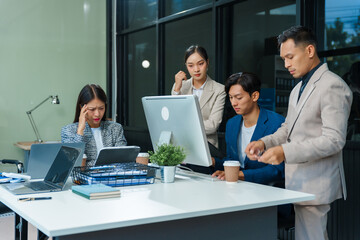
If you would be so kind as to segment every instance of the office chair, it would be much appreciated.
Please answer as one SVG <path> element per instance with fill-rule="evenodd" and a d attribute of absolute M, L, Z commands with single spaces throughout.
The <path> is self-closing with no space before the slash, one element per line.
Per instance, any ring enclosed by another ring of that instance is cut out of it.
<path fill-rule="evenodd" d="M 20 239 L 21 235 L 26 235 L 27 237 L 28 231 L 28 225 L 26 221 L 24 223 L 23 220 L 16 213 L 15 216 L 15 224 L 16 228 L 15 233 L 15 239 Z M 0 164 L 9 164 L 16 165 L 17 171 L 19 173 L 24 173 L 24 168 L 23 163 L 17 160 L 16 160 L 2 159 L 4 160 L 0 160 Z M 2 215 L 13 214 L 13 211 L 5 205 L 4 204 L 0 202 L 0 216 Z M 47 240 L 49 236 L 47 236 L 39 230 L 38 231 L 38 240 Z"/>
<path fill-rule="evenodd" d="M 280 205 L 278 208 L 278 239 L 281 240 L 291 240 L 295 239 L 295 214 L 293 204 L 287 204 L 285 205 Z M 283 207 L 283 209 L 285 209 L 291 213 L 289 213 L 284 215 L 279 211 L 279 207 Z"/>
<path fill-rule="evenodd" d="M 20 234 L 26 232 L 27 234 L 27 224 L 23 226 L 22 225 L 22 221 L 19 216 L 15 214 L 15 224 L 16 228 L 15 233 L 15 239 L 19 239 L 20 238 Z M 0 160 L 0 164 L 9 164 L 16 165 L 17 172 L 19 173 L 23 173 L 24 171 L 23 163 L 17 160 L 3 159 L 4 160 Z M 4 204 L 0 202 L 0 217 L 1 215 L 3 216 L 9 214 L 13 214 L 13 211 L 5 205 Z"/>
<path fill-rule="evenodd" d="M 23 163 L 17 160 L 3 159 L 4 160 L 0 160 L 0 164 L 11 164 L 16 165 L 17 169 L 18 174 L 19 173 L 23 173 L 24 172 L 24 168 Z"/>

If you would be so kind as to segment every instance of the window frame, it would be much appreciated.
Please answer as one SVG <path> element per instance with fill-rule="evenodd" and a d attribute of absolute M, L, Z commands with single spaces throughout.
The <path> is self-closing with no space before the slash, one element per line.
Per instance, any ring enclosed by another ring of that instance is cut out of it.
<path fill-rule="evenodd" d="M 118 4 L 111 4 L 112 0 L 108 0 L 109 10 L 115 5 L 117 16 L 116 36 L 117 46 L 117 82 L 116 86 L 117 96 L 116 102 L 117 106 L 116 115 L 116 121 L 122 123 L 125 127 L 129 124 L 128 117 L 129 110 L 127 104 L 129 95 L 126 90 L 128 86 L 127 79 L 128 73 L 126 72 L 127 66 L 127 53 L 128 42 L 125 40 L 127 35 L 135 32 L 144 30 L 152 27 L 156 27 L 156 66 L 157 64 L 156 74 L 157 86 L 159 95 L 165 94 L 165 81 L 164 77 L 165 73 L 164 67 L 165 53 L 165 24 L 174 21 L 176 21 L 208 11 L 212 11 L 212 43 L 215 54 L 214 65 L 215 79 L 222 79 L 230 73 L 230 65 L 225 63 L 231 61 L 231 51 L 224 51 L 221 46 L 231 46 L 231 31 L 232 15 L 225 19 L 223 8 L 244 1 L 230 0 L 213 0 L 212 2 L 176 13 L 168 16 L 164 16 L 165 1 L 157 0 L 157 19 L 134 28 L 122 29 L 125 23 L 126 17 L 125 7 L 127 1 L 114 0 Z M 300 24 L 308 27 L 312 29 L 316 32 L 322 26 L 318 19 L 324 16 L 324 6 L 325 0 L 316 1 L 310 0 L 296 0 L 296 24 Z M 323 58 L 358 53 L 360 53 L 360 46 L 355 46 L 332 50 L 318 51 L 319 57 Z M 108 76 L 108 93 L 111 93 L 113 88 L 111 78 Z M 108 51 L 108 60 L 112 50 L 109 46 Z M 109 60 L 109 71 L 113 67 Z M 110 106 L 113 99 L 109 96 Z M 111 44 L 112 39 L 110 38 L 107 44 Z M 223 24 L 225 20 L 229 24 Z M 224 25 L 228 26 L 223 28 Z"/>

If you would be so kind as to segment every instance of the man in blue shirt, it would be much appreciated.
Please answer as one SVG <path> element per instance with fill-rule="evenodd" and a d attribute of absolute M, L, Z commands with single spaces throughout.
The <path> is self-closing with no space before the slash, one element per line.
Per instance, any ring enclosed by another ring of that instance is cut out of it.
<path fill-rule="evenodd" d="M 225 90 L 228 95 L 233 108 L 238 115 L 228 120 L 226 127 L 225 137 L 227 148 L 227 156 L 223 159 L 213 158 L 213 164 L 216 170 L 213 176 L 221 179 L 225 179 L 223 168 L 224 161 L 229 160 L 235 160 L 240 161 L 241 168 L 239 175 L 239 179 L 251 182 L 265 184 L 284 179 L 284 163 L 277 165 L 266 164 L 256 161 L 250 161 L 245 154 L 245 147 L 251 142 L 273 133 L 279 128 L 284 121 L 284 117 L 276 113 L 263 108 L 259 107 L 257 103 L 260 95 L 261 81 L 255 74 L 243 72 L 231 75 L 227 80 L 225 84 Z"/>

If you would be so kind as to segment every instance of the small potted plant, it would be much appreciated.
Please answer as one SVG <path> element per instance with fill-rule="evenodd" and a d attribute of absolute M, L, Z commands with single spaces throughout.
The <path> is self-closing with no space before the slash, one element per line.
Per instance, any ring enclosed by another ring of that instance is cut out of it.
<path fill-rule="evenodd" d="M 149 158 L 151 162 L 159 166 L 160 167 L 161 175 L 161 181 L 165 183 L 174 182 L 175 176 L 176 165 L 180 164 L 181 163 L 185 160 L 186 156 L 185 152 L 183 148 L 179 146 L 175 146 L 170 144 L 163 144 L 159 146 L 155 152 L 149 151 L 150 156 Z"/>

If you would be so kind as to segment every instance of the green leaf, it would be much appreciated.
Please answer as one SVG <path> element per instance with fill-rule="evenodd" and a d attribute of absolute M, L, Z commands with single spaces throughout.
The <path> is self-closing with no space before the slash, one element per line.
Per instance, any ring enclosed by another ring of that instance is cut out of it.
<path fill-rule="evenodd" d="M 150 156 L 149 158 L 151 162 L 160 166 L 175 166 L 181 163 L 185 160 L 186 156 L 185 151 L 182 147 L 178 146 L 175 146 L 171 144 L 165 144 L 158 146 L 158 147 L 156 152 L 149 151 Z"/>

